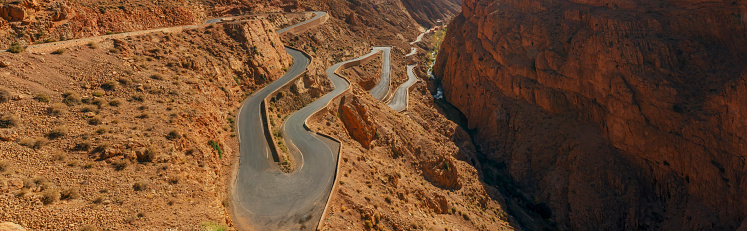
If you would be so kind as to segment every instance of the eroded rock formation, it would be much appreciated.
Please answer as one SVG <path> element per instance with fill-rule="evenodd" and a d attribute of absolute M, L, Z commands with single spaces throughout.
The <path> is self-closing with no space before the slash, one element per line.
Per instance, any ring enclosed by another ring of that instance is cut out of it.
<path fill-rule="evenodd" d="M 371 148 L 371 143 L 375 138 L 376 131 L 366 111 L 366 109 L 355 96 L 344 96 L 341 101 L 340 106 L 340 118 L 351 137 L 366 148 Z"/>
<path fill-rule="evenodd" d="M 564 1 L 464 0 L 462 13 L 451 23 L 434 72 L 442 82 L 446 99 L 464 113 L 475 132 L 477 142 L 490 160 L 505 166 L 505 171 L 527 195 L 548 203 L 553 212 L 550 217 L 560 228 L 577 230 L 682 229 L 733 230 L 742 225 L 747 212 L 745 165 L 747 100 L 743 97 L 747 90 L 747 5 L 738 1 L 631 0 L 613 1 Z"/>

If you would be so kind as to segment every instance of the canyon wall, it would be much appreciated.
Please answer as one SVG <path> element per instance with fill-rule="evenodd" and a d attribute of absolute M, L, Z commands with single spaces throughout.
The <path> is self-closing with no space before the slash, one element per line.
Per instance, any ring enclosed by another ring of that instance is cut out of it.
<path fill-rule="evenodd" d="M 745 165 L 746 142 L 747 78 L 747 6 L 744 1 L 659 0 L 549 1 L 545 0 L 464 0 L 461 12 L 451 23 L 436 63 L 435 74 L 443 85 L 445 98 L 464 114 L 482 151 L 505 172 L 525 196 L 547 204 L 552 212 L 541 217 L 561 229 L 586 230 L 617 230 L 640 229 L 675 230 L 685 229 L 730 230 L 747 227 L 743 222 L 747 211 Z"/>

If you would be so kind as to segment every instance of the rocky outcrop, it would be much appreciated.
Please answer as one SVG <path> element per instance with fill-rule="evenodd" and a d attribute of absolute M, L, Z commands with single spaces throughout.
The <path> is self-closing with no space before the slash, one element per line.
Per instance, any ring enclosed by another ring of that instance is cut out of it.
<path fill-rule="evenodd" d="M 375 138 L 376 130 L 373 126 L 372 122 L 369 118 L 366 108 L 361 104 L 357 97 L 348 95 L 342 98 L 339 108 L 339 116 L 345 127 L 352 138 L 361 144 L 364 148 L 371 149 L 371 143 Z"/>
<path fill-rule="evenodd" d="M 0 231 L 25 231 L 26 229 L 19 225 L 11 222 L 2 222 L 4 223 L 0 223 Z"/>
<path fill-rule="evenodd" d="M 421 168 L 424 178 L 433 184 L 434 186 L 447 189 L 457 189 L 461 188 L 461 183 L 459 182 L 459 178 L 457 166 L 454 164 L 453 160 L 446 158 L 442 157 L 438 157 L 422 162 Z"/>
<path fill-rule="evenodd" d="M 747 91 L 747 17 L 745 2 L 682 0 L 645 1 L 640 0 L 570 1 L 464 0 L 462 11 L 451 23 L 434 71 L 443 85 L 445 98 L 463 112 L 482 150 L 495 165 L 505 166 L 505 171 L 527 195 L 548 203 L 553 213 L 547 217 L 561 228 L 577 230 L 680 229 L 733 230 L 740 226 L 747 215 L 747 200 L 742 196 L 747 190 L 744 174 L 747 131 L 745 122 L 747 103 L 743 96 Z"/>
<path fill-rule="evenodd" d="M 249 66 L 251 73 L 247 73 L 253 76 L 266 77 L 267 79 L 257 80 L 260 82 L 269 80 L 273 81 L 278 78 L 285 72 L 284 68 L 290 66 L 292 59 L 284 50 L 284 46 L 277 33 L 270 32 L 275 28 L 264 20 L 253 20 L 249 21 L 233 23 L 225 25 L 226 34 L 229 34 L 234 39 L 240 42 L 250 53 L 251 58 L 247 60 L 247 63 L 236 63 L 236 69 L 242 69 L 242 66 Z M 265 46 L 269 42 L 272 46 Z"/>

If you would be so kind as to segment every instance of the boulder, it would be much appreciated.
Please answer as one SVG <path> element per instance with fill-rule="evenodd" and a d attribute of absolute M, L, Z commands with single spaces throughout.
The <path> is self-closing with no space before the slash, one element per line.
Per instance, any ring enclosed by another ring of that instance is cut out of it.
<path fill-rule="evenodd" d="M 351 137 L 358 142 L 365 148 L 370 149 L 371 147 L 371 142 L 375 139 L 376 130 L 373 126 L 372 122 L 369 118 L 366 108 L 362 105 L 356 96 L 346 95 L 341 101 L 339 108 L 339 116 Z"/>
<path fill-rule="evenodd" d="M 19 225 L 14 223 L 8 222 L 2 222 L 4 223 L 0 223 L 0 231 L 26 231 L 26 229 Z"/>

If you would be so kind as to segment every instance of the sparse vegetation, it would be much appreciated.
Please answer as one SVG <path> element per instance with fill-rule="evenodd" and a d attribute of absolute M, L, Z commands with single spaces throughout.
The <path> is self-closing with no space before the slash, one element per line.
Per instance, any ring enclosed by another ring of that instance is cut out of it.
<path fill-rule="evenodd" d="M 44 205 L 48 205 L 53 203 L 59 200 L 60 198 L 60 193 L 57 189 L 49 188 L 45 190 L 44 190 L 42 194 L 42 198 L 41 200 Z"/>
<path fill-rule="evenodd" d="M 101 84 L 101 88 L 108 91 L 112 91 L 116 90 L 118 83 L 116 81 L 112 80 L 109 80 Z"/>
<path fill-rule="evenodd" d="M 228 229 L 226 226 L 217 224 L 218 223 L 210 222 L 205 222 L 201 224 L 203 230 L 206 231 L 227 231 Z"/>
<path fill-rule="evenodd" d="M 59 55 L 65 53 L 66 51 L 66 49 L 64 48 L 60 48 L 52 52 L 51 53 L 51 54 L 55 54 Z"/>
<path fill-rule="evenodd" d="M 117 99 L 110 101 L 109 104 L 110 106 L 117 107 L 120 105 L 121 105 L 121 101 Z"/>
<path fill-rule="evenodd" d="M 146 162 L 153 162 L 160 153 L 155 147 L 151 146 L 144 151 L 142 155 L 137 156 L 138 163 L 139 162 L 143 163 Z"/>
<path fill-rule="evenodd" d="M 15 42 L 13 43 L 12 43 L 8 50 L 9 52 L 14 53 L 21 53 L 21 52 L 25 51 L 25 47 L 21 46 L 19 43 Z"/>
<path fill-rule="evenodd" d="M 4 115 L 0 114 L 0 128 L 10 128 L 18 126 L 20 122 L 17 116 L 10 114 L 6 114 Z"/>
<path fill-rule="evenodd" d="M 55 128 L 47 135 L 49 139 L 56 139 L 64 136 L 67 135 L 68 131 L 68 128 L 64 126 L 60 126 Z"/>
<path fill-rule="evenodd" d="M 60 199 L 63 200 L 71 200 L 80 198 L 80 194 L 78 189 L 76 188 L 66 188 L 60 192 Z"/>
<path fill-rule="evenodd" d="M 10 162 L 6 160 L 0 160 L 0 173 L 2 173 L 8 171 L 10 168 Z"/>
<path fill-rule="evenodd" d="M 35 95 L 34 95 L 33 99 L 39 102 L 41 102 L 46 103 L 50 101 L 50 97 L 47 95 L 43 93 L 39 93 Z"/>
<path fill-rule="evenodd" d="M 67 107 L 65 104 L 61 103 L 54 103 L 56 104 L 52 104 L 48 109 L 48 113 L 51 115 L 55 116 L 59 116 L 64 115 L 67 111 Z"/>
<path fill-rule="evenodd" d="M 86 141 L 84 141 L 77 144 L 71 149 L 74 151 L 89 151 L 91 148 L 91 143 Z"/>
<path fill-rule="evenodd" d="M 209 147 L 210 146 L 219 153 L 219 158 L 222 158 L 222 151 L 220 145 L 216 142 L 212 140 L 211 139 L 208 143 Z"/>
<path fill-rule="evenodd" d="M 37 139 L 31 138 L 23 138 L 19 143 L 20 145 L 28 147 L 34 149 L 38 149 L 44 146 L 49 143 L 49 142 L 50 141 L 45 138 L 35 138 Z"/>
<path fill-rule="evenodd" d="M 63 94 L 64 99 L 65 98 L 62 103 L 68 104 L 66 105 L 71 106 L 76 105 L 81 103 L 81 97 L 78 93 L 69 91 Z"/>
<path fill-rule="evenodd" d="M 99 116 L 95 116 L 91 118 L 88 121 L 89 124 L 92 125 L 100 125 L 102 122 L 102 118 Z"/>
<path fill-rule="evenodd" d="M 134 183 L 132 187 L 133 187 L 133 190 L 138 191 L 143 191 L 147 189 L 148 187 L 148 183 L 144 181 L 140 181 L 135 183 Z"/>
<path fill-rule="evenodd" d="M 12 96 L 11 97 L 11 93 L 9 91 L 2 89 L 0 89 L 0 103 L 6 103 L 10 101 Z"/>
<path fill-rule="evenodd" d="M 111 162 L 111 163 L 115 170 L 119 171 L 123 170 L 129 165 L 129 161 L 128 161 L 125 159 L 119 159 Z"/>
<path fill-rule="evenodd" d="M 172 141 L 178 139 L 180 139 L 182 137 L 178 130 L 171 130 L 166 136 L 167 139 Z"/>

